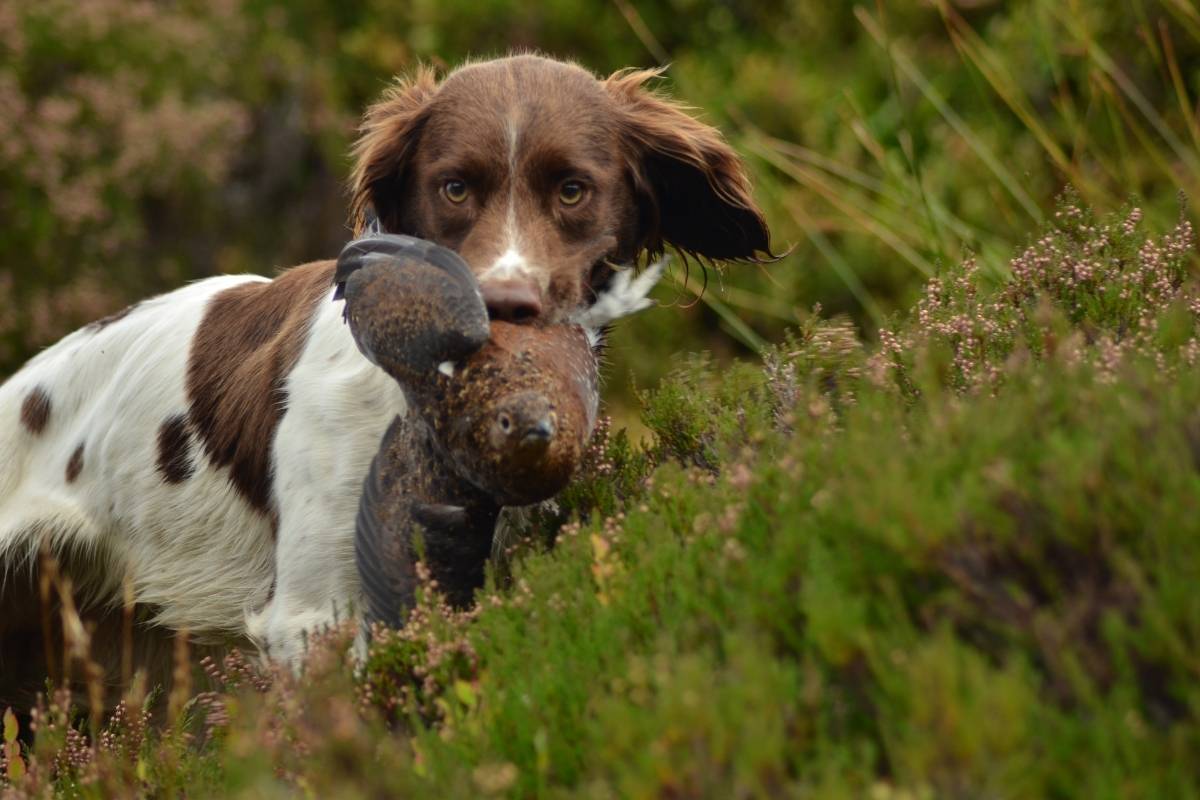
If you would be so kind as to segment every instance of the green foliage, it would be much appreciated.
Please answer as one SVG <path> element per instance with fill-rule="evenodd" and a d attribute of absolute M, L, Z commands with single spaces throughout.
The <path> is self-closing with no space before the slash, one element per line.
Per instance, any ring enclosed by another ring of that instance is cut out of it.
<path fill-rule="evenodd" d="M 453 613 L 429 586 L 405 631 L 379 632 L 360 673 L 351 668 L 349 631 L 317 637 L 303 682 L 232 659 L 211 671 L 220 691 L 200 696 L 164 728 L 146 724 L 135 701 L 90 741 L 61 694 L 48 703 L 31 747 L 16 717 L 4 719 L 4 795 L 505 796 L 1179 797 L 1200 795 L 1200 612 L 1198 303 L 1192 225 L 1176 194 L 1200 189 L 1194 102 L 1200 87 L 1200 19 L 1186 2 L 773 3 L 712 4 L 694 0 L 411 3 L 247 0 L 164 4 L 17 0 L 0 10 L 0 372 L 65 332 L 132 299 L 214 271 L 259 271 L 333 253 L 346 235 L 340 189 L 355 118 L 395 71 L 528 47 L 578 59 L 598 71 L 670 60 L 669 88 L 723 128 L 748 161 L 779 247 L 795 245 L 778 265 L 676 276 L 658 291 L 665 308 L 619 325 L 610 343 L 618 419 L 641 419 L 644 444 L 604 422 L 580 473 L 557 505 L 516 520 L 477 609 Z M 1053 213 L 1051 200 L 1065 182 L 1078 187 Z"/>
<path fill-rule="evenodd" d="M 885 328 L 880 331 L 881 351 L 872 364 L 877 373 L 891 373 L 899 385 L 912 392 L 921 371 L 939 371 L 958 390 L 993 388 L 1005 378 L 1004 364 L 1015 359 L 1058 357 L 1067 361 L 1090 360 L 1102 374 L 1110 374 L 1131 351 L 1153 359 L 1161 371 L 1170 372 L 1195 365 L 1200 353 L 1195 324 L 1200 298 L 1190 269 L 1194 253 L 1193 225 L 1182 217 L 1172 232 L 1159 238 L 1147 238 L 1141 228 L 1142 211 L 1136 207 L 1100 220 L 1080 206 L 1074 193 L 1068 193 L 1055 215 L 1057 223 L 1008 264 L 1008 278 L 998 291 L 983 293 L 980 266 L 974 257 L 928 283 L 915 311 L 916 323 L 899 336 Z"/>
<path fill-rule="evenodd" d="M 1108 212 L 1138 195 L 1148 220 L 1161 227 L 1176 214 L 1175 191 L 1200 189 L 1196 115 L 1200 19 L 1178 0 L 1070 3 L 1042 0 L 970 3 L 709 3 L 692 0 L 598 3 L 586 0 L 409 3 L 251 0 L 159 4 L 101 0 L 15 0 L 0 12 L 0 301 L 0 373 L 7 373 L 62 334 L 133 300 L 215 272 L 260 271 L 333 255 L 347 236 L 342 183 L 355 122 L 392 76 L 426 60 L 448 68 L 464 60 L 528 47 L 575 59 L 603 74 L 628 65 L 671 64 L 665 88 L 694 106 L 746 155 L 779 250 L 794 247 L 783 261 L 770 267 L 674 275 L 658 294 L 673 312 L 643 315 L 618 328 L 612 344 L 615 413 L 620 421 L 636 417 L 627 374 L 642 388 L 658 383 L 673 352 L 704 349 L 721 364 L 783 338 L 817 301 L 872 333 L 893 312 L 910 304 L 923 279 L 972 253 L 985 274 L 1002 273 L 1008 254 L 1043 217 L 1065 181 L 1077 185 L 1086 204 Z"/>
<path fill-rule="evenodd" d="M 521 533 L 554 546 L 519 549 L 470 612 L 451 611 L 428 585 L 403 631 L 377 631 L 362 671 L 351 668 L 349 628 L 313 640 L 305 676 L 259 675 L 237 658 L 209 671 L 226 688 L 195 706 L 208 731 L 202 747 L 180 750 L 178 733 L 110 738 L 89 755 L 80 736 L 40 731 L 22 778 L 9 766 L 10 792 L 139 791 L 229 796 L 417 794 L 443 797 L 834 796 L 1083 796 L 1184 797 L 1200 791 L 1195 753 L 1200 746 L 1200 606 L 1193 582 L 1200 565 L 1200 374 L 1193 368 L 1198 314 L 1183 225 L 1163 238 L 1147 235 L 1125 214 L 1095 220 L 1068 199 L 1054 223 L 1013 260 L 1009 277 L 988 278 L 967 264 L 929 282 L 917 306 L 876 349 L 858 346 L 846 321 L 811 318 L 756 366 L 692 359 L 641 400 L 652 439 L 642 450 L 605 428 L 556 514 L 527 521 Z M 976 370 L 963 370 L 956 354 L 977 334 L 975 314 L 996 304 L 1002 329 L 982 341 Z M 1095 257 L 1103 268 L 1081 275 Z"/>

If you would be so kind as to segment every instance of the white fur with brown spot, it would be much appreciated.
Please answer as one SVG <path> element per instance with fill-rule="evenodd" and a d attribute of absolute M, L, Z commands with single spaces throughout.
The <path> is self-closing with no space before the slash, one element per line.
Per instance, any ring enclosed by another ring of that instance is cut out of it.
<path fill-rule="evenodd" d="M 286 405 L 272 445 L 272 494 L 277 500 L 277 538 L 270 517 L 253 509 L 232 485 L 227 467 L 214 466 L 195 440 L 189 457 L 193 471 L 185 481 L 168 482 L 156 465 L 156 432 L 164 419 L 188 410 L 185 376 L 189 347 L 209 303 L 225 289 L 265 280 L 249 275 L 205 280 L 142 304 L 132 313 L 101 330 L 76 332 L 39 356 L 0 387 L 0 568 L 13 569 L 36 558 L 42 545 L 76 554 L 71 563 L 91 565 L 86 573 L 73 576 L 79 585 L 102 601 L 120 603 L 125 576 L 131 580 L 137 602 L 154 607 L 156 623 L 209 640 L 252 639 L 274 659 L 293 662 L 302 651 L 306 631 L 317 630 L 358 605 L 358 580 L 354 564 L 353 527 L 363 479 L 388 422 L 406 410 L 403 394 L 394 380 L 361 356 L 342 317 L 342 304 L 329 295 L 316 307 L 302 351 L 286 380 Z M 30 389 L 41 386 L 53 403 L 47 426 L 36 435 L 20 425 L 20 408 Z M 74 481 L 66 481 L 63 470 L 81 443 L 84 464 Z M 626 291 L 617 307 L 634 310 L 642 305 Z M 639 284 L 644 294 L 654 283 Z"/>

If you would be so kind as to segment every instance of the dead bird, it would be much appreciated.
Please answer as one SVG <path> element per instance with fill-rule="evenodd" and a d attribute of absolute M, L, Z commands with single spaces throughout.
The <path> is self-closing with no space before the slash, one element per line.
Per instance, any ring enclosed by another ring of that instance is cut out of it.
<path fill-rule="evenodd" d="M 351 243 L 340 256 L 335 279 L 346 302 L 346 318 L 360 351 L 402 384 L 410 412 L 392 421 L 364 483 L 355 536 L 356 558 L 366 601 L 366 619 L 397 626 L 415 600 L 417 555 L 414 534 L 418 526 L 423 530 L 423 559 L 440 588 L 455 606 L 466 606 L 482 583 L 496 522 L 502 506 L 527 504 L 550 498 L 565 486 L 580 459 L 595 422 L 598 403 L 597 361 L 588 333 L 577 324 L 533 326 L 490 321 L 477 285 L 467 266 L 451 251 L 412 237 L 378 234 Z"/>

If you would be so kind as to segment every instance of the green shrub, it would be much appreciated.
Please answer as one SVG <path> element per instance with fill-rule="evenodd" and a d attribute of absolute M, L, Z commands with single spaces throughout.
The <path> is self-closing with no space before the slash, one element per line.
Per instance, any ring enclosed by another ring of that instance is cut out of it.
<path fill-rule="evenodd" d="M 163 733 L 117 722 L 95 748 L 65 720 L 38 731 L 33 750 L 20 750 L 25 777 L 7 767 L 10 794 L 152 792 L 260 796 L 264 794 L 609 797 L 646 796 L 1192 796 L 1199 789 L 1200 693 L 1194 654 L 1200 647 L 1200 607 L 1193 581 L 1200 566 L 1200 375 L 1190 365 L 1197 316 L 1186 223 L 1165 237 L 1148 237 L 1126 214 L 1096 221 L 1068 201 L 1057 221 L 1014 259 L 1010 276 L 987 276 L 968 263 L 931 282 L 914 310 L 876 350 L 859 347 L 845 322 L 811 319 L 756 366 L 692 359 L 641 401 L 652 438 L 642 450 L 604 428 L 578 480 L 551 511 L 516 526 L 534 546 L 515 545 L 471 612 L 452 612 L 428 586 L 404 631 L 378 633 L 360 672 L 351 668 L 349 628 L 315 638 L 304 680 L 258 672 L 237 658 L 209 671 L 218 685 Z M 1101 264 L 1082 281 L 1085 257 Z M 184 746 L 198 725 L 205 743 Z"/>
<path fill-rule="evenodd" d="M 604 423 L 575 482 L 550 506 L 516 519 L 476 610 L 452 613 L 428 587 L 408 629 L 379 635 L 358 671 L 348 629 L 316 636 L 302 682 L 234 658 L 208 666 L 215 692 L 169 698 L 170 724 L 146 724 L 140 692 L 91 739 L 61 693 L 44 705 L 34 733 L 5 718 L 0 789 L 5 796 L 512 796 L 1179 797 L 1200 795 L 1199 752 L 1200 389 L 1194 232 L 1176 192 L 1198 190 L 1194 104 L 1200 23 L 1184 2 L 886 4 L 637 2 L 342 3 L 224 0 L 218 4 L 18 1 L 0 7 L 0 371 L 7 372 L 66 331 L 142 295 L 219 271 L 259 271 L 334 253 L 346 234 L 340 189 L 355 118 L 395 71 L 527 46 L 577 58 L 598 71 L 670 59 L 670 89 L 722 126 L 748 160 L 784 260 L 773 266 L 674 276 L 657 294 L 669 307 L 618 325 L 610 344 L 614 417 L 642 421 L 645 441 Z M 1079 188 L 1053 214 L 1051 199 L 1066 178 Z"/>

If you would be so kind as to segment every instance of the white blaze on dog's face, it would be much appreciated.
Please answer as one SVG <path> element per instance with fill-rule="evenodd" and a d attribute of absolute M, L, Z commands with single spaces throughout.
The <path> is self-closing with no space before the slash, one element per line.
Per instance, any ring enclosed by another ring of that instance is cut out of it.
<path fill-rule="evenodd" d="M 376 211 L 383 230 L 426 238 L 458 251 L 477 277 L 491 316 L 511 321 L 560 320 L 592 304 L 610 288 L 614 264 L 631 264 L 644 252 L 659 254 L 667 242 L 686 252 L 714 260 L 758 260 L 770 256 L 767 227 L 752 199 L 742 163 L 717 132 L 643 87 L 654 71 L 623 72 L 601 81 L 580 67 L 535 56 L 517 56 L 462 67 L 439 84 L 427 70 L 396 86 L 368 112 L 357 148 L 353 185 L 355 211 L 360 223 L 369 209 Z"/>

